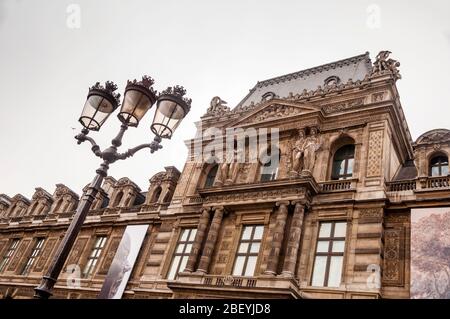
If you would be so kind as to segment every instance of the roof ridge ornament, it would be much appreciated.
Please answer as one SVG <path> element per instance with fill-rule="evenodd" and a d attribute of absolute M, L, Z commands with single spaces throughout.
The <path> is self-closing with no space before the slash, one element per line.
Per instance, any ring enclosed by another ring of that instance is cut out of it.
<path fill-rule="evenodd" d="M 392 74 L 395 81 L 401 78 L 398 68 L 400 66 L 400 62 L 389 57 L 392 52 L 387 50 L 379 52 L 373 65 L 371 76 L 378 76 L 388 74 Z"/>
<path fill-rule="evenodd" d="M 211 99 L 210 106 L 207 110 L 206 115 L 210 115 L 217 116 L 223 115 L 225 113 L 230 112 L 230 108 L 226 105 L 228 103 L 227 102 L 223 100 L 218 96 L 215 96 Z"/>

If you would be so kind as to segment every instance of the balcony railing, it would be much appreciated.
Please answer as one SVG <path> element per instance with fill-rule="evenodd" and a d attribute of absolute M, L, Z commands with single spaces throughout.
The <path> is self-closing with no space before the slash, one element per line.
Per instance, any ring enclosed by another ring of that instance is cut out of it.
<path fill-rule="evenodd" d="M 208 276 L 203 278 L 203 283 L 204 285 L 221 287 L 225 286 L 238 287 L 249 287 L 251 288 L 256 286 L 257 279 L 256 279 L 252 277 L 239 277 L 225 276 L 221 277 L 217 276 Z"/>
<path fill-rule="evenodd" d="M 387 191 L 390 192 L 414 191 L 418 190 L 437 189 L 441 189 L 450 188 L 450 176 L 440 176 L 438 177 L 420 177 L 416 179 L 412 180 L 407 180 L 388 182 L 386 183 Z"/>
<path fill-rule="evenodd" d="M 344 180 L 337 180 L 320 183 L 320 188 L 322 192 L 326 192 L 343 191 L 355 189 L 357 180 L 355 179 L 348 179 Z"/>
<path fill-rule="evenodd" d="M 415 190 L 416 188 L 416 180 L 407 180 L 403 181 L 387 182 L 387 191 L 393 192 L 406 191 L 411 190 Z"/>
<path fill-rule="evenodd" d="M 441 177 L 429 177 L 427 181 L 427 188 L 448 188 L 450 185 L 450 176 L 443 176 Z"/>

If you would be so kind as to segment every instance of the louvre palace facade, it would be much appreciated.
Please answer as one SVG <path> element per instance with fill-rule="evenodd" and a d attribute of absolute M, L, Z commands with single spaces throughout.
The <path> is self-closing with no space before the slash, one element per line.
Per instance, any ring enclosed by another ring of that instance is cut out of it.
<path fill-rule="evenodd" d="M 450 177 L 449 172 L 450 130 L 440 128 L 425 133 L 414 141 L 410 134 L 396 85 L 400 78 L 399 63 L 389 57 L 390 51 L 382 51 L 372 61 L 368 53 L 259 82 L 255 85 L 238 105 L 231 109 L 220 97 L 214 97 L 198 124 L 202 131 L 214 127 L 224 131 L 229 128 L 278 129 L 277 153 L 272 148 L 269 154 L 278 154 L 277 166 L 262 161 L 238 163 L 232 162 L 198 161 L 192 149 L 198 137 L 188 140 L 189 155 L 181 171 L 167 163 L 166 169 L 150 178 L 148 189 L 143 190 L 128 178 L 106 178 L 68 258 L 64 270 L 55 286 L 53 298 L 98 298 L 126 228 L 131 225 L 148 225 L 135 261 L 126 271 L 131 271 L 121 298 L 411 298 L 411 211 L 418 209 L 450 206 Z M 31 199 L 21 195 L 0 195 L 0 298 L 30 298 L 46 271 L 77 206 L 82 190 L 72 190 L 63 184 L 57 184 L 53 193 L 38 187 Z"/>

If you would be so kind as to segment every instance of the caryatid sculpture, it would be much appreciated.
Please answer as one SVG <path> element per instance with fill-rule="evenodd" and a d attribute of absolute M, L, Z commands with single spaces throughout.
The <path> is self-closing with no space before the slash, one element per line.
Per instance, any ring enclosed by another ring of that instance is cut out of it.
<path fill-rule="evenodd" d="M 216 184 L 217 186 L 235 184 L 239 170 L 241 166 L 241 161 L 242 161 L 241 157 L 243 153 L 243 150 L 237 147 L 231 152 L 226 154 L 224 162 L 220 165 Z"/>
<path fill-rule="evenodd" d="M 291 153 L 291 168 L 290 175 L 292 176 L 296 176 L 302 171 L 303 167 L 303 162 L 304 150 L 303 145 L 305 141 L 305 129 L 299 129 L 298 131 L 298 135 L 299 135 L 292 148 Z"/>
<path fill-rule="evenodd" d="M 303 144 L 303 150 L 304 166 L 301 174 L 311 175 L 312 174 L 316 158 L 316 153 L 319 149 L 321 145 L 319 141 L 318 130 L 315 126 L 310 129 L 310 134 L 305 140 Z"/>

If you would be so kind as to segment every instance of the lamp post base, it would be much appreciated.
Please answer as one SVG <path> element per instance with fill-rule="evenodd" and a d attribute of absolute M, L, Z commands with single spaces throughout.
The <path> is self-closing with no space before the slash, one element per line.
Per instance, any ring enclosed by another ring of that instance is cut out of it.
<path fill-rule="evenodd" d="M 37 299 L 48 299 L 53 295 L 51 291 L 53 287 L 56 282 L 54 279 L 47 276 L 44 276 L 41 283 L 38 287 L 34 288 L 35 292 L 34 298 Z"/>

